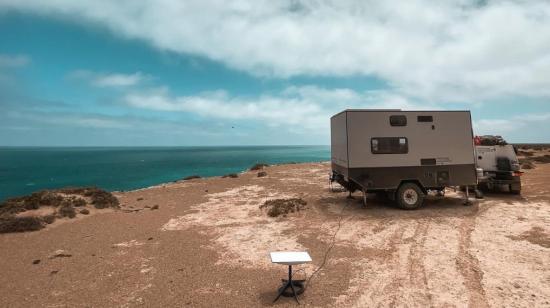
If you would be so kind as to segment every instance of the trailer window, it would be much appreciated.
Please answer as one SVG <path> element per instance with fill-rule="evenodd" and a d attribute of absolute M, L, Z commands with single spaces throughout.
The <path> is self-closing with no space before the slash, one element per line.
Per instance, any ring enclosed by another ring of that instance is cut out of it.
<path fill-rule="evenodd" d="M 390 125 L 393 126 L 406 126 L 407 124 L 407 119 L 405 115 L 394 115 L 390 116 Z"/>
<path fill-rule="evenodd" d="M 433 122 L 433 116 L 418 116 L 417 119 L 418 122 Z"/>
<path fill-rule="evenodd" d="M 408 153 L 408 139 L 405 137 L 380 137 L 376 138 L 371 138 L 371 152 L 374 154 L 404 154 Z"/>

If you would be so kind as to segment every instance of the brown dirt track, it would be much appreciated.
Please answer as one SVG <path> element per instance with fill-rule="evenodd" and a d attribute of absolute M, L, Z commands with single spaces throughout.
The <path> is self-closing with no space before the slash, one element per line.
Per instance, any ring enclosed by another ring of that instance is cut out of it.
<path fill-rule="evenodd" d="M 373 197 L 365 209 L 358 194 L 353 201 L 346 198 L 346 193 L 328 191 L 329 163 L 315 163 L 266 167 L 267 177 L 257 177 L 257 172 L 242 173 L 238 178 L 196 179 L 163 185 L 141 190 L 116 194 L 121 203 L 122 210 L 95 213 L 73 220 L 60 221 L 38 232 L 0 235 L 0 307 L 139 306 L 247 307 L 270 306 L 287 268 L 269 263 L 268 251 L 297 249 L 309 251 L 314 261 L 296 276 L 310 275 L 321 262 L 342 214 L 342 225 L 325 267 L 310 283 L 300 300 L 306 306 L 394 306 L 417 307 L 422 306 L 519 307 L 550 306 L 550 249 L 547 245 L 550 235 L 550 165 L 540 165 L 524 174 L 524 195 L 490 194 L 472 206 L 464 207 L 456 193 L 449 191 L 445 197 L 429 197 L 424 207 L 415 211 L 403 211 Z M 304 210 L 275 218 L 268 217 L 259 206 L 268 199 L 297 197 L 308 201 Z M 296 306 L 291 298 L 281 298 L 274 306 Z M 51 257 L 61 249 L 71 257 Z M 160 209 L 150 210 L 156 204 Z"/>

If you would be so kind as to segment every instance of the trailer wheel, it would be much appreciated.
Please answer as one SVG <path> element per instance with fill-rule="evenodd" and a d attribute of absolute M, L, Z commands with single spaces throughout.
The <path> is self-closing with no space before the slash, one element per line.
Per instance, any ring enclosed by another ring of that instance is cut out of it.
<path fill-rule="evenodd" d="M 396 194 L 396 198 L 398 206 L 404 209 L 410 210 L 415 209 L 422 205 L 424 198 L 424 194 L 420 188 L 416 184 L 412 183 L 403 183 L 399 188 Z"/>

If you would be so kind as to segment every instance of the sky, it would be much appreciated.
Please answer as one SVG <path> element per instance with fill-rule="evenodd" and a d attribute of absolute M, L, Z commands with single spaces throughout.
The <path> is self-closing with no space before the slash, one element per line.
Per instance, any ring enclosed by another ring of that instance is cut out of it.
<path fill-rule="evenodd" d="M 319 1 L 220 1 L 170 0 L 142 1 L 0 0 L 0 146 L 182 146 L 205 145 L 302 145 L 330 143 L 330 116 L 347 108 L 398 108 L 406 110 L 471 110 L 475 134 L 500 134 L 510 142 L 550 142 L 550 1 L 470 1 L 466 0 L 424 1 Z"/>

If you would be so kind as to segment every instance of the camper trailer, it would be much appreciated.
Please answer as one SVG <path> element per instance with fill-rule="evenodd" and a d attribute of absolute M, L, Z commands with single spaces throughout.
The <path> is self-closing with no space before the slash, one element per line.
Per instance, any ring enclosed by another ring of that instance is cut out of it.
<path fill-rule="evenodd" d="M 366 203 L 366 194 L 372 192 L 385 193 L 403 209 L 414 209 L 420 206 L 429 190 L 435 190 L 443 193 L 445 186 L 473 186 L 477 184 L 471 117 L 469 111 L 413 111 L 391 110 L 345 110 L 331 117 L 331 162 L 332 170 L 331 181 L 336 181 L 352 193 L 357 190 L 362 191 Z"/>

